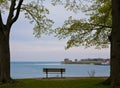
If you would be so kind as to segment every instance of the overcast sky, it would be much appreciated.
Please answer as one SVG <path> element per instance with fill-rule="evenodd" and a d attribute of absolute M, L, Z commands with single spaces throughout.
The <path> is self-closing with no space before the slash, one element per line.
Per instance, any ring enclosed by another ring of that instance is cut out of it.
<path fill-rule="evenodd" d="M 93 48 L 93 47 L 85 49 L 83 46 L 79 47 L 75 47 L 68 50 L 65 50 L 64 48 L 66 44 L 67 40 L 59 40 L 56 38 L 52 36 L 45 36 L 45 35 L 38 39 L 34 37 L 33 32 L 33 25 L 31 24 L 26 20 L 24 18 L 23 14 L 21 14 L 18 20 L 12 27 L 11 35 L 10 37 L 11 61 L 61 61 L 65 59 L 66 58 L 68 58 L 72 60 L 76 59 L 91 58 L 109 58 L 109 54 L 110 52 L 109 48 L 105 49 L 98 50 Z M 55 21 L 54 26 L 55 27 L 61 26 L 66 19 L 70 16 L 72 16 L 77 19 L 84 18 L 85 16 L 80 12 L 76 14 L 72 12 L 68 11 L 65 10 L 64 7 L 60 6 L 55 6 L 57 7 L 52 6 L 48 3 L 47 2 L 46 7 L 48 7 L 50 11 L 50 13 L 49 17 Z"/>

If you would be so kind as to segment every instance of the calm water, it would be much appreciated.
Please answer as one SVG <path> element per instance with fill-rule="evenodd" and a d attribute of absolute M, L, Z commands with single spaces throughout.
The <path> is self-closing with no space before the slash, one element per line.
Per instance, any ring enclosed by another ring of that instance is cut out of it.
<path fill-rule="evenodd" d="M 72 64 L 74 65 L 70 64 L 62 64 L 59 62 L 11 62 L 11 74 L 12 78 L 34 78 L 41 77 L 45 77 L 45 74 L 43 72 L 43 68 L 47 68 L 45 67 L 52 68 L 65 68 L 66 70 L 65 74 L 63 75 L 66 77 L 85 77 L 85 76 L 89 77 L 89 73 L 92 73 L 92 71 L 95 71 L 95 76 L 109 76 L 110 68 L 110 66 L 94 65 L 88 65 Z M 58 74 L 51 74 L 48 76 L 61 76 Z"/>

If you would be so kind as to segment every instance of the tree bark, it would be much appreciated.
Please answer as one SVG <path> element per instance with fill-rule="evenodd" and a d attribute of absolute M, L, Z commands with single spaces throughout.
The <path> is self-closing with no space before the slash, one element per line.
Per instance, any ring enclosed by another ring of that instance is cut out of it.
<path fill-rule="evenodd" d="M 10 72 L 10 54 L 9 41 L 9 35 L 4 36 L 6 35 L 0 35 L 1 39 L 0 37 L 0 82 L 3 83 L 10 82 L 11 81 Z"/>
<path fill-rule="evenodd" d="M 114 86 L 120 86 L 120 0 L 112 0 L 112 18 L 113 16 L 112 21 L 112 26 L 113 24 L 112 28 L 113 26 L 112 31 L 112 39 L 111 46 L 112 44 L 111 49 L 111 84 Z"/>

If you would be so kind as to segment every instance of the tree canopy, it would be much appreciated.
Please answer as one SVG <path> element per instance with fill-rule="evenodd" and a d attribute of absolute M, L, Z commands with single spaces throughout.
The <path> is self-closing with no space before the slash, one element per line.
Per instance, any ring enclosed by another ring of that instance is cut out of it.
<path fill-rule="evenodd" d="M 68 10 L 72 11 L 76 13 L 81 10 L 85 13 L 87 18 L 85 19 L 74 19 L 71 17 L 67 18 L 69 19 L 65 21 L 63 26 L 56 29 L 55 32 L 57 34 L 56 36 L 60 39 L 68 38 L 67 44 L 66 48 L 68 48 L 76 46 L 86 46 L 84 47 L 96 46 L 96 48 L 104 48 L 108 47 L 109 43 L 108 36 L 110 35 L 112 27 L 112 23 L 111 6 L 111 0 L 71 0 L 64 0 L 66 1 L 58 0 L 51 0 L 51 3 L 54 5 L 59 5 L 57 4 L 63 5 Z M 48 9 L 44 7 L 43 2 L 46 0 L 38 0 L 34 1 L 34 0 L 32 1 L 24 2 L 21 7 L 21 11 L 25 14 L 25 18 L 29 19 L 30 21 L 30 23 L 32 23 L 35 25 L 33 29 L 34 29 L 34 33 L 35 37 L 39 37 L 44 33 L 51 33 L 52 29 L 52 24 L 54 23 L 51 19 L 47 18 L 48 13 L 49 15 L 49 11 Z M 14 16 L 17 10 L 16 5 L 20 0 L 0 0 L 1 5 L 0 3 L 1 13 L 3 13 L 4 14 L 6 10 L 8 12 L 10 7 L 10 3 L 14 2 L 15 6 L 14 12 Z"/>
<path fill-rule="evenodd" d="M 33 23 L 34 24 L 34 28 L 32 29 L 34 29 L 34 33 L 35 37 L 41 37 L 39 36 L 43 33 L 48 33 L 48 31 L 51 30 L 52 26 L 53 22 L 54 23 L 51 19 L 47 18 L 48 13 L 49 15 L 49 11 L 48 9 L 44 7 L 43 2 L 45 0 L 32 0 L 30 1 L 23 1 L 22 4 L 19 12 L 25 13 L 24 14 L 26 19 L 27 19 L 31 22 L 29 23 Z M 10 12 L 14 12 L 13 13 L 11 16 L 12 19 L 15 18 L 16 15 L 18 11 L 18 6 L 19 2 L 20 2 L 23 0 L 0 0 L 0 13 L 2 18 L 2 14 L 5 14 L 7 12 L 9 16 L 5 19 L 7 19 L 7 21 L 4 21 L 5 23 L 3 24 L 7 24 L 7 22 L 8 21 L 10 16 Z M 46 29 L 50 29 L 48 30 Z"/>
<path fill-rule="evenodd" d="M 80 9 L 85 13 L 86 13 L 87 18 L 85 19 L 74 19 L 71 17 L 69 17 L 69 19 L 65 21 L 63 26 L 56 29 L 56 31 L 54 31 L 58 34 L 56 36 L 60 39 L 69 38 L 68 42 L 67 40 L 67 45 L 66 47 L 67 49 L 71 47 L 78 46 L 83 46 L 87 47 L 94 46 L 97 48 L 104 48 L 108 47 L 110 42 L 109 41 L 108 36 L 110 36 L 111 31 L 112 27 L 112 23 L 111 4 L 111 0 L 86 0 L 89 1 L 87 5 L 83 4 L 84 3 L 76 0 L 67 0 L 69 4 L 65 5 L 65 9 L 66 8 L 69 10 L 73 10 L 75 12 Z M 70 3 L 73 3 L 74 1 L 75 5 Z M 77 1 L 77 5 L 76 3 Z"/>

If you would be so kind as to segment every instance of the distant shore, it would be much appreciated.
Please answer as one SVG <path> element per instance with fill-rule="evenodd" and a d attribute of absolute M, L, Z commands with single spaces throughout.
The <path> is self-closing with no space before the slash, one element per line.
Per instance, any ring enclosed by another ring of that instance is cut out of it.
<path fill-rule="evenodd" d="M 67 59 L 63 59 L 65 60 L 60 62 L 63 64 L 87 64 L 100 65 L 109 65 L 110 64 L 110 60 L 108 59 L 103 59 L 99 58 L 101 59 L 97 58 L 93 58 L 95 59 L 83 59 L 79 60 L 75 59 L 74 61 Z"/>

